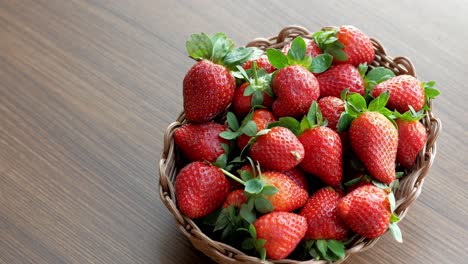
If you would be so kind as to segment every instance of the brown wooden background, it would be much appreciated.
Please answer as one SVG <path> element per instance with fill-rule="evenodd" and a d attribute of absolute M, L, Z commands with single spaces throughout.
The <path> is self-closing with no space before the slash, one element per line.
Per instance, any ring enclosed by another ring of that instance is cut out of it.
<path fill-rule="evenodd" d="M 240 45 L 258 36 L 274 36 L 284 25 L 297 24 L 315 30 L 325 25 L 353 24 L 384 43 L 390 55 L 406 55 L 412 59 L 422 80 L 436 80 L 443 95 L 435 102 L 435 114 L 443 120 L 443 133 L 440 139 L 437 158 L 419 199 L 401 224 L 406 243 L 398 245 L 388 234 L 371 250 L 350 258 L 348 263 L 467 263 L 468 235 L 467 193 L 468 179 L 467 153 L 468 43 L 468 4 L 463 0 L 429 1 L 204 1 L 99 0 L 91 1 L 35 0 L 25 1 L 1 0 L 0 5 L 0 263 L 205 263 L 210 261 L 194 249 L 176 228 L 174 219 L 159 200 L 157 166 L 165 127 L 176 118 L 182 108 L 181 87 L 183 76 L 193 63 L 185 54 L 185 41 L 192 32 L 226 32 Z"/>

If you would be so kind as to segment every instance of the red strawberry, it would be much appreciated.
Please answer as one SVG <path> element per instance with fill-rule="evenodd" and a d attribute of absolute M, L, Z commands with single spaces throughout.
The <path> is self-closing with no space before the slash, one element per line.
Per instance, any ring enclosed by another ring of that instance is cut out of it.
<path fill-rule="evenodd" d="M 326 96 L 328 97 L 322 97 L 318 102 L 318 104 L 322 113 L 324 120 L 325 118 L 328 122 L 327 127 L 331 128 L 332 130 L 337 131 L 337 125 L 339 120 L 342 113 L 345 109 L 344 107 L 344 103 L 340 98 L 331 96 Z"/>
<path fill-rule="evenodd" d="M 277 97 L 272 106 L 274 114 L 279 117 L 289 116 L 294 117 L 300 117 L 306 114 L 312 102 L 318 99 L 320 93 L 320 89 L 317 80 L 313 74 L 302 66 L 294 65 L 278 70 L 273 80 L 273 90 Z"/>
<path fill-rule="evenodd" d="M 237 117 L 242 117 L 248 114 L 252 108 L 252 95 L 247 96 L 243 96 L 246 89 L 250 84 L 246 82 L 236 89 L 234 95 L 232 104 L 233 110 Z M 262 92 L 263 99 L 263 103 L 261 105 L 268 108 L 272 106 L 273 100 L 274 99 L 265 92 Z"/>
<path fill-rule="evenodd" d="M 341 195 L 329 187 L 327 188 L 323 188 L 319 190 L 310 197 L 307 202 L 301 210 L 299 214 L 307 218 L 308 228 L 305 237 L 306 240 L 312 239 L 317 240 L 321 239 L 328 240 L 332 239 L 337 240 L 344 240 L 347 236 L 347 229 L 339 216 L 336 208 L 337 204 L 341 197 Z"/>
<path fill-rule="evenodd" d="M 253 112 L 252 119 L 255 123 L 257 127 L 257 131 L 264 130 L 267 126 L 267 125 L 273 122 L 277 121 L 277 119 L 275 115 L 271 112 L 267 110 L 263 109 L 258 109 Z M 251 137 L 245 134 L 243 134 L 237 138 L 237 146 L 242 150 L 248 143 L 251 138 Z"/>
<path fill-rule="evenodd" d="M 259 69 L 264 69 L 267 73 L 271 73 L 275 71 L 276 70 L 270 63 L 266 55 L 262 55 L 257 59 L 255 61 L 257 64 Z M 248 61 L 244 63 L 243 68 L 247 70 L 248 69 L 252 68 L 252 63 L 253 61 Z"/>
<path fill-rule="evenodd" d="M 229 141 L 220 137 L 219 134 L 226 130 L 225 126 L 212 122 L 206 122 L 208 123 L 194 124 L 186 124 L 177 129 L 174 133 L 174 139 L 176 144 L 190 161 L 205 161 L 213 162 L 224 152 L 221 143 L 229 144 Z"/>
<path fill-rule="evenodd" d="M 345 89 L 349 88 L 349 92 L 355 92 L 364 95 L 364 81 L 357 68 L 350 64 L 339 64 L 331 67 L 326 71 L 317 75 L 316 76 L 320 89 L 320 96 L 322 97 L 329 96 L 340 97 L 341 92 Z"/>
<path fill-rule="evenodd" d="M 398 163 L 402 166 L 407 168 L 411 167 L 414 163 L 419 152 L 423 149 L 425 144 L 427 140 L 427 133 L 425 128 L 423 124 L 416 120 L 405 120 L 397 119 L 396 122 L 398 126 L 398 136 L 399 140 L 396 160 L 397 159 Z"/>
<path fill-rule="evenodd" d="M 266 240 L 264 247 L 266 250 L 266 256 L 270 259 L 284 259 L 293 251 L 305 235 L 307 228 L 306 218 L 293 213 L 283 212 L 272 212 L 259 218 L 253 223 L 256 230 L 257 238 Z"/>
<path fill-rule="evenodd" d="M 265 181 L 266 185 L 272 185 L 278 189 L 278 193 L 266 197 L 272 204 L 275 211 L 286 211 L 290 212 L 297 209 L 301 207 L 306 203 L 308 196 L 307 191 L 298 185 L 291 179 L 283 173 L 271 171 L 263 172 L 261 178 Z"/>
<path fill-rule="evenodd" d="M 311 55 L 311 57 L 315 57 L 323 53 L 322 52 L 314 40 L 306 39 L 304 39 L 304 40 L 306 44 L 306 55 Z M 291 48 L 291 43 L 287 43 L 282 49 L 282 52 L 287 55 L 289 51 Z"/>
<path fill-rule="evenodd" d="M 246 203 L 247 201 L 247 199 L 245 195 L 244 194 L 244 190 L 235 190 L 231 192 L 230 192 L 227 197 L 224 203 L 223 204 L 223 208 L 226 208 L 232 205 L 237 208 L 240 208 L 242 204 Z"/>
<path fill-rule="evenodd" d="M 349 228 L 361 236 L 372 239 L 380 236 L 386 232 L 390 224 L 391 211 L 390 210 L 390 205 L 387 193 L 383 190 L 373 185 L 367 185 L 358 188 L 339 200 L 337 205 L 338 213 L 341 218 Z"/>
<path fill-rule="evenodd" d="M 409 106 L 412 106 L 417 112 L 423 108 L 425 102 L 425 98 L 424 89 L 419 80 L 412 76 L 408 75 L 400 75 L 392 78 L 376 85 L 372 92 L 372 96 L 376 97 L 385 91 L 390 91 L 390 97 L 387 106 L 392 110 L 394 109 L 401 113 L 405 112 L 409 110 Z"/>
<path fill-rule="evenodd" d="M 208 121 L 224 110 L 229 104 L 233 98 L 235 87 L 235 79 L 225 67 L 206 60 L 203 60 L 196 63 L 189 71 L 186 75 L 183 82 L 183 87 L 184 109 L 187 120 L 194 122 L 204 122 Z"/>
<path fill-rule="evenodd" d="M 250 154 L 251 157 L 254 161 L 258 161 L 262 167 L 267 170 L 273 170 L 282 171 L 291 169 L 300 163 L 304 157 L 304 147 L 295 135 L 289 129 L 282 127 L 274 127 L 266 134 L 258 137 L 251 147 Z"/>
<path fill-rule="evenodd" d="M 283 171 L 280 173 L 284 174 L 294 181 L 298 186 L 302 188 L 308 192 L 309 190 L 309 188 L 307 180 L 303 171 L 296 167 L 294 168 L 289 170 Z"/>
<path fill-rule="evenodd" d="M 182 169 L 178 174 L 176 179 L 175 186 L 178 206 L 181 212 L 191 218 L 199 218 L 207 216 L 223 204 L 229 192 L 229 183 L 223 173 L 219 168 L 212 165 L 197 161 L 189 164 Z"/>

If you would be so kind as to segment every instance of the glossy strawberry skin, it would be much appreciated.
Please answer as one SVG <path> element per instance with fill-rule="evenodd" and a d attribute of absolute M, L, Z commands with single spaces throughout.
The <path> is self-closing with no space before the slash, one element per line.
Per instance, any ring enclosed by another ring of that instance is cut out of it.
<path fill-rule="evenodd" d="M 253 160 L 260 163 L 262 169 L 269 170 L 283 171 L 291 169 L 300 163 L 304 157 L 304 147 L 295 135 L 289 129 L 282 127 L 273 127 L 267 134 L 258 137 L 255 143 L 252 144 L 250 151 L 250 155 Z"/>
<path fill-rule="evenodd" d="M 245 82 L 247 83 L 244 83 L 236 89 L 234 95 L 233 99 L 232 104 L 233 111 L 237 117 L 243 117 L 247 115 L 250 111 L 252 108 L 251 99 L 252 101 L 252 95 L 246 96 L 244 96 L 244 92 L 247 87 L 248 87 L 249 83 Z M 262 106 L 267 107 L 265 108 L 270 108 L 273 102 L 273 98 L 266 93 L 262 91 L 263 97 L 263 101 Z"/>
<path fill-rule="evenodd" d="M 269 124 L 278 120 L 277 119 L 275 115 L 271 112 L 265 109 L 258 109 L 253 112 L 252 120 L 256 123 L 257 127 L 257 131 L 259 131 L 267 128 L 268 124 Z M 248 143 L 251 138 L 251 137 L 244 134 L 237 138 L 237 144 L 240 150 L 242 150 Z"/>
<path fill-rule="evenodd" d="M 237 208 L 240 208 L 242 204 L 246 203 L 247 202 L 247 198 L 244 193 L 244 190 L 235 190 L 233 191 L 232 191 L 228 194 L 226 199 L 223 204 L 223 208 L 226 208 L 232 205 L 233 206 Z"/>
<path fill-rule="evenodd" d="M 230 189 L 229 182 L 218 167 L 198 161 L 197 162 L 193 162 L 181 169 L 177 176 L 175 184 L 178 208 L 184 214 L 192 219 L 205 217 L 221 206 L 226 199 Z"/>
<path fill-rule="evenodd" d="M 329 96 L 340 97 L 341 92 L 345 89 L 349 88 L 349 91 L 357 93 L 364 95 L 364 81 L 359 72 L 357 68 L 350 64 L 341 64 L 330 67 L 327 71 L 316 75 L 317 80 L 319 84 L 321 97 Z"/>
<path fill-rule="evenodd" d="M 394 110 L 394 109 L 401 113 L 408 111 L 410 105 L 417 111 L 421 110 L 424 105 L 424 90 L 422 86 L 420 81 L 414 77 L 409 75 L 399 75 L 376 85 L 371 93 L 375 97 L 379 96 L 382 92 L 386 91 L 390 91 L 390 96 L 387 104 L 387 108 Z"/>
<path fill-rule="evenodd" d="M 313 194 L 301 210 L 299 214 L 303 216 L 307 219 L 308 227 L 305 237 L 306 241 L 311 239 L 316 240 L 321 239 L 328 240 L 332 239 L 337 240 L 344 240 L 347 236 L 348 231 L 347 228 L 339 216 L 336 208 L 337 204 L 341 197 L 342 196 L 331 188 L 322 188 Z"/>
<path fill-rule="evenodd" d="M 296 167 L 289 170 L 283 171 L 281 173 L 286 175 L 287 176 L 292 180 L 299 186 L 308 192 L 309 190 L 308 182 L 304 173 L 302 170 Z"/>
<path fill-rule="evenodd" d="M 293 213 L 283 212 L 272 212 L 257 219 L 254 223 L 258 239 L 263 239 L 267 241 L 264 246 L 266 250 L 266 254 L 267 258 L 275 260 L 286 258 L 296 247 L 305 235 L 307 228 L 306 219 L 302 216 Z"/>
<path fill-rule="evenodd" d="M 290 212 L 297 209 L 301 207 L 306 203 L 308 196 L 307 191 L 298 185 L 291 179 L 287 176 L 282 173 L 273 171 L 262 172 L 262 178 L 267 185 L 272 185 L 276 187 L 279 191 L 279 192 L 271 196 L 266 197 L 272 204 L 274 208 L 274 211 L 283 211 Z"/>
<path fill-rule="evenodd" d="M 419 152 L 423 149 L 425 144 L 427 140 L 427 133 L 425 128 L 423 124 L 417 121 L 396 120 L 398 127 L 398 133 L 399 141 L 397 153 L 397 162 L 402 166 L 407 168 L 411 167 L 414 163 Z"/>
<path fill-rule="evenodd" d="M 262 55 L 256 60 L 255 61 L 257 64 L 258 69 L 264 69 L 267 73 L 271 73 L 275 71 L 276 70 L 274 67 L 269 61 L 266 55 Z M 248 61 L 244 63 L 243 68 L 246 69 L 246 70 L 251 68 L 252 66 L 252 61 Z"/>
<path fill-rule="evenodd" d="M 349 25 L 345 25 L 340 27 L 337 36 L 338 40 L 344 45 L 343 51 L 345 52 L 348 57 L 346 61 L 340 61 L 334 60 L 334 63 L 339 64 L 345 64 L 343 63 L 351 64 L 357 67 L 359 64 L 364 63 L 370 64 L 374 60 L 375 54 L 372 43 L 369 38 L 361 31 L 355 27 Z"/>
<path fill-rule="evenodd" d="M 220 137 L 219 134 L 227 129 L 226 127 L 220 124 L 213 122 L 207 122 L 198 124 L 192 123 L 186 124 L 177 129 L 174 133 L 174 139 L 176 144 L 190 161 L 205 161 L 214 162 L 220 155 L 224 153 L 224 149 L 222 147 L 221 143 L 229 144 L 229 141 Z"/>
<path fill-rule="evenodd" d="M 323 118 L 327 120 L 328 122 L 327 127 L 331 128 L 332 130 L 337 131 L 337 125 L 339 121 L 341 115 L 345 110 L 344 103 L 340 98 L 331 96 L 326 96 L 328 97 L 323 97 L 319 100 L 318 101 L 318 105 L 322 113 Z"/>
<path fill-rule="evenodd" d="M 320 89 L 316 78 L 310 71 L 300 66 L 295 65 L 293 66 L 288 66 L 278 71 L 275 76 L 272 83 L 273 89 L 277 99 L 273 102 L 272 109 L 274 114 L 279 117 L 289 116 L 294 117 L 301 117 L 307 113 L 313 101 L 317 100 L 320 94 Z"/>
<path fill-rule="evenodd" d="M 396 178 L 395 171 L 395 165 L 398 143 L 398 132 L 394 125 L 384 116 L 382 114 L 374 112 L 365 112 L 355 119 L 351 124 L 349 132 L 351 147 L 354 152 L 364 164 L 371 175 L 378 180 L 389 185 Z"/>
<path fill-rule="evenodd" d="M 372 239 L 380 236 L 385 233 L 389 226 L 391 214 L 389 201 L 387 193 L 383 190 L 373 185 L 365 185 L 354 190 L 338 201 L 337 207 L 339 216 L 351 230 L 364 237 Z"/>
<path fill-rule="evenodd" d="M 332 186 L 338 186 L 341 182 L 343 177 L 342 160 L 342 151 L 341 140 L 338 134 L 328 127 L 317 127 L 305 131 L 304 133 L 299 136 L 299 140 L 303 144 L 305 151 L 305 156 L 299 166 L 306 172 L 313 174 L 320 178 L 325 183 Z"/>
<path fill-rule="evenodd" d="M 319 47 L 315 42 L 315 41 L 308 39 L 304 39 L 304 40 L 306 44 L 306 55 L 311 55 L 311 57 L 314 57 L 318 55 L 322 54 L 322 53 Z M 282 52 L 287 55 L 291 47 L 291 43 L 287 43 L 282 49 Z"/>
<path fill-rule="evenodd" d="M 184 109 L 187 120 L 191 122 L 207 122 L 223 111 L 231 102 L 234 94 L 235 86 L 235 79 L 225 67 L 206 60 L 202 60 L 193 65 L 186 75 L 183 82 L 183 89 Z"/>

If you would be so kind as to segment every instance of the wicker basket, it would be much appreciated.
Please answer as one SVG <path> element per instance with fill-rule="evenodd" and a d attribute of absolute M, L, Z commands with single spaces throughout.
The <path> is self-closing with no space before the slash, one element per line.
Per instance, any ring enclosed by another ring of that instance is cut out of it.
<path fill-rule="evenodd" d="M 176 160 L 179 155 L 173 139 L 173 133 L 180 125 L 186 123 L 185 116 L 183 112 L 175 122 L 169 125 L 164 136 L 164 147 L 159 164 L 160 174 L 160 197 L 164 204 L 175 217 L 177 226 L 196 248 L 214 260 L 219 263 L 308 263 L 315 264 L 328 263 L 324 261 L 300 261 L 287 259 L 275 261 L 262 261 L 258 258 L 247 255 L 239 250 L 221 242 L 215 241 L 203 233 L 199 227 L 189 218 L 181 214 L 176 205 L 176 200 L 174 184 L 178 169 Z M 395 212 L 402 220 L 411 205 L 421 193 L 424 180 L 433 162 L 436 152 L 436 141 L 440 132 L 441 124 L 440 120 L 433 115 L 432 111 L 428 111 L 422 121 L 428 131 L 427 143 L 417 158 L 415 164 L 410 170 L 406 171 L 404 176 L 401 180 L 399 190 L 395 193 L 397 205 Z M 376 40 L 371 38 L 375 51 L 375 59 L 370 66 L 383 66 L 393 71 L 396 75 L 407 74 L 415 76 L 415 71 L 410 59 L 403 57 L 393 58 L 387 55 L 382 45 Z M 297 36 L 301 36 L 305 38 L 311 38 L 311 33 L 303 27 L 297 26 L 285 27 L 277 36 L 268 39 L 258 38 L 247 44 L 263 49 L 270 48 L 281 48 Z M 356 235 L 352 240 L 349 247 L 346 251 L 346 258 L 351 254 L 366 250 L 374 245 L 378 239 L 367 239 Z"/>

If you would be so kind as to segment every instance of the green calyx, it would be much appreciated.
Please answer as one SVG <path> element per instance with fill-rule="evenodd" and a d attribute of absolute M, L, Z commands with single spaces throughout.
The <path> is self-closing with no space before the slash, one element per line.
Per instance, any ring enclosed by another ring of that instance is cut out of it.
<path fill-rule="evenodd" d="M 315 260 L 338 261 L 345 258 L 345 246 L 343 242 L 336 240 L 310 240 L 305 242 L 304 249 L 304 256 L 312 256 Z"/>
<path fill-rule="evenodd" d="M 415 110 L 412 106 L 409 106 L 410 110 L 406 111 L 405 113 L 401 114 L 396 110 L 394 110 L 393 115 L 394 115 L 396 119 L 408 121 L 418 121 L 424 117 L 425 116 L 424 111 L 424 109 L 421 110 L 417 112 Z"/>
<path fill-rule="evenodd" d="M 250 48 L 242 47 L 234 48 L 234 42 L 227 37 L 225 33 L 220 32 L 210 36 L 205 33 L 196 34 L 192 34 L 186 44 L 186 49 L 190 57 L 196 60 L 202 60 L 204 59 L 209 60 L 215 63 L 223 65 L 230 69 L 234 69 L 236 65 L 240 65 L 248 60 L 253 60 L 259 57 L 263 54 L 263 51 L 257 48 L 249 47 Z"/>
<path fill-rule="evenodd" d="M 425 104 L 423 108 L 425 110 L 430 110 L 429 103 L 431 100 L 439 95 L 440 95 L 440 91 L 434 87 L 436 83 L 434 82 L 436 81 L 428 81 L 430 82 L 425 82 L 421 83 L 422 86 L 424 90 L 425 98 Z"/>
<path fill-rule="evenodd" d="M 264 246 L 267 240 L 263 239 L 258 239 L 256 230 L 253 224 L 250 224 L 248 228 L 249 229 L 245 228 L 238 229 L 244 231 L 245 231 L 249 233 L 250 237 L 246 239 L 242 242 L 242 248 L 246 250 L 251 250 L 255 249 L 255 250 L 259 255 L 262 260 L 266 260 L 266 250 Z"/>
<path fill-rule="evenodd" d="M 280 69 L 293 65 L 299 65 L 305 68 L 314 73 L 320 73 L 326 71 L 331 65 L 333 58 L 330 54 L 321 54 L 313 58 L 309 55 L 306 54 L 307 49 L 306 44 L 303 38 L 299 36 L 292 41 L 291 46 L 289 50 L 287 56 L 279 50 L 275 49 L 267 49 L 266 53 L 268 58 L 270 62 L 275 68 Z"/>
<path fill-rule="evenodd" d="M 334 28 L 328 28 L 321 31 L 315 32 L 312 36 L 322 52 L 325 54 L 330 54 L 334 58 L 339 61 L 345 61 L 349 58 L 343 50 L 344 45 L 337 39 L 338 29 Z"/>
<path fill-rule="evenodd" d="M 396 241 L 401 243 L 403 242 L 401 230 L 397 224 L 400 220 L 400 218 L 395 213 L 396 205 L 396 201 L 393 191 L 388 194 L 389 205 L 390 204 L 391 215 L 390 220 L 389 229 L 392 235 Z"/>
<path fill-rule="evenodd" d="M 377 112 L 382 114 L 393 123 L 395 127 L 397 127 L 396 122 L 395 124 L 393 113 L 388 109 L 384 106 L 387 104 L 389 97 L 389 93 L 390 92 L 386 91 L 380 94 L 377 98 L 373 99 L 367 105 L 366 99 L 358 93 L 350 93 L 349 89 L 345 89 L 341 94 L 341 98 L 344 102 L 345 110 L 341 115 L 337 127 L 339 132 L 342 132 L 348 130 L 353 120 L 357 118 L 361 114 L 365 112 Z"/>
<path fill-rule="evenodd" d="M 272 74 L 268 74 L 265 69 L 257 69 L 257 63 L 253 60 L 252 68 L 247 71 L 240 66 L 237 66 L 238 72 L 242 78 L 249 83 L 249 84 L 244 91 L 243 96 L 252 96 L 251 103 L 252 107 L 261 107 L 264 99 L 263 93 L 265 93 L 272 98 L 274 95 L 273 90 L 271 85 L 272 79 Z"/>
<path fill-rule="evenodd" d="M 387 80 L 392 78 L 396 75 L 390 70 L 386 68 L 382 67 L 375 67 L 369 70 L 368 64 L 364 63 L 358 66 L 358 70 L 360 74 L 364 81 L 365 93 L 365 97 L 366 101 L 369 101 L 373 99 L 372 95 L 371 95 L 373 90 L 376 85 Z"/>

